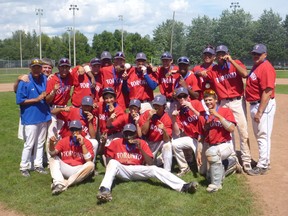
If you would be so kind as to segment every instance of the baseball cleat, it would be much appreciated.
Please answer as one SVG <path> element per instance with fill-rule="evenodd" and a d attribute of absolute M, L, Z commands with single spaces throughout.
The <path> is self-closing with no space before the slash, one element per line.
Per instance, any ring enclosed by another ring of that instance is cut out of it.
<path fill-rule="evenodd" d="M 101 186 L 98 193 L 96 197 L 97 197 L 97 199 L 101 202 L 108 202 L 112 200 L 112 198 L 111 191 L 109 189 L 102 186 Z"/>
<path fill-rule="evenodd" d="M 66 190 L 65 186 L 64 186 L 60 184 L 56 184 L 58 185 L 54 185 L 54 188 L 52 185 L 52 195 L 58 195 L 64 191 Z"/>
<path fill-rule="evenodd" d="M 181 192 L 190 193 L 195 193 L 197 189 L 198 185 L 198 183 L 196 182 L 192 182 L 184 184 L 181 190 Z"/>
<path fill-rule="evenodd" d="M 182 177 L 183 176 L 187 173 L 191 171 L 189 167 L 187 167 L 187 168 L 183 170 L 176 174 L 178 177 Z"/>
<path fill-rule="evenodd" d="M 36 166 L 35 171 L 41 174 L 48 174 L 48 172 L 42 167 L 37 167 Z"/>
<path fill-rule="evenodd" d="M 267 174 L 268 168 L 266 168 L 254 167 L 254 168 L 247 172 L 247 174 L 252 176 L 263 175 Z"/>
<path fill-rule="evenodd" d="M 26 177 L 30 177 L 30 174 L 28 170 L 20 170 L 22 176 Z"/>
<path fill-rule="evenodd" d="M 215 192 L 221 189 L 222 189 L 222 185 L 216 186 L 218 185 L 211 184 L 210 183 L 206 189 L 206 191 L 210 193 Z"/>

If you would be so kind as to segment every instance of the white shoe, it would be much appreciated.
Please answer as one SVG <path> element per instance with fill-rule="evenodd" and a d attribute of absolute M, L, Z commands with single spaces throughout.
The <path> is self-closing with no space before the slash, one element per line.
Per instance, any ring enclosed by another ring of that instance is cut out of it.
<path fill-rule="evenodd" d="M 218 190 L 222 189 L 222 185 L 216 186 L 218 185 L 211 184 L 210 183 L 206 189 L 206 191 L 211 193 L 214 192 L 218 191 Z"/>

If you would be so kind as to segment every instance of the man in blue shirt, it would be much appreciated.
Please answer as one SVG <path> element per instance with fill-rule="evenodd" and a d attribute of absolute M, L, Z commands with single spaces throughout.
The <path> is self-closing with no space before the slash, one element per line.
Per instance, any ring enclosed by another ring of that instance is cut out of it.
<path fill-rule="evenodd" d="M 26 177 L 30 177 L 29 170 L 34 169 L 39 173 L 43 174 L 47 174 L 43 167 L 43 149 L 46 138 L 47 128 L 48 123 L 51 119 L 50 109 L 48 105 L 45 100 L 46 94 L 46 84 L 47 80 L 46 76 L 41 73 L 42 69 L 42 63 L 40 59 L 36 58 L 31 61 L 30 67 L 31 71 L 29 75 L 29 82 L 20 81 L 17 89 L 16 98 L 16 103 L 20 105 L 21 115 L 21 122 L 23 126 L 23 130 L 24 140 L 25 141 L 21 159 L 20 168 L 21 174 Z"/>

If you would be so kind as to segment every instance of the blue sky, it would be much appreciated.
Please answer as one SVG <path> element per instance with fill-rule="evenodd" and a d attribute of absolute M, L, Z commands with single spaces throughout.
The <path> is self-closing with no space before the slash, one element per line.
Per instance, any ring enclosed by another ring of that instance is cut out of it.
<path fill-rule="evenodd" d="M 219 18 L 223 10 L 227 9 L 232 10 L 230 7 L 232 2 L 238 1 L 216 0 L 142 0 L 0 0 L 0 6 L 1 10 L 0 17 L 0 39 L 11 37 L 13 32 L 20 29 L 31 32 L 35 29 L 38 35 L 39 31 L 39 18 L 36 14 L 35 9 L 43 9 L 43 16 L 41 16 L 41 31 L 50 36 L 60 35 L 66 31 L 68 26 L 73 26 L 73 13 L 69 8 L 71 4 L 77 5 L 78 10 L 76 11 L 75 20 L 75 28 L 87 36 L 90 43 L 95 33 L 100 33 L 105 30 L 112 32 L 116 29 L 121 29 L 122 25 L 125 31 L 132 32 L 138 32 L 143 36 L 147 34 L 152 35 L 155 28 L 167 19 L 171 19 L 175 10 L 175 19 L 189 25 L 194 17 L 207 15 L 211 18 Z M 250 12 L 254 19 L 258 19 L 265 9 L 269 10 L 271 8 L 276 12 L 284 19 L 288 11 L 287 0 L 239 0 L 239 4 L 246 12 Z M 119 19 L 119 15 L 123 15 L 123 24 Z"/>

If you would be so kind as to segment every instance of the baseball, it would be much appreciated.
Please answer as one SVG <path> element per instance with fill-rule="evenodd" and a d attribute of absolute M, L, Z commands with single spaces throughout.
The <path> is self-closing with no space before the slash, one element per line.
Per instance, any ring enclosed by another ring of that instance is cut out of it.
<path fill-rule="evenodd" d="M 125 69 L 130 69 L 131 67 L 132 66 L 128 63 L 125 63 L 124 67 L 125 65 Z"/>

